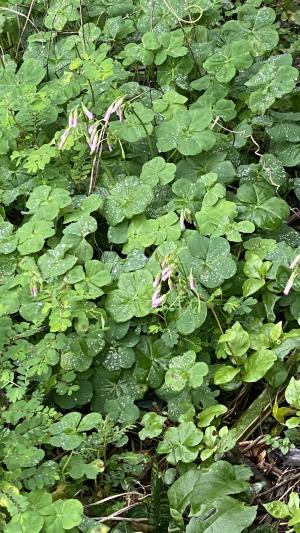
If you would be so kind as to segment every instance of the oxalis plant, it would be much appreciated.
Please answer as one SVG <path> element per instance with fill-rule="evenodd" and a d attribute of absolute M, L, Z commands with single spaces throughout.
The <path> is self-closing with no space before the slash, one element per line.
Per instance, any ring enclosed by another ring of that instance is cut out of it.
<path fill-rule="evenodd" d="M 275 394 L 289 383 L 285 397 L 288 404 L 279 421 L 291 429 L 299 428 L 300 386 L 290 374 L 290 363 L 300 345 L 300 242 L 297 205 L 300 197 L 300 110 L 298 76 L 300 15 L 295 2 L 204 0 L 22 0 L 12 0 L 0 5 L 0 342 L 1 346 L 0 399 L 0 529 L 6 533 L 108 533 L 150 532 L 231 533 L 254 531 L 256 514 L 266 511 L 251 504 L 251 469 L 230 462 L 228 453 L 237 443 L 231 399 L 248 392 L 249 402 L 268 386 Z M 294 492 L 288 501 L 265 505 L 277 525 L 283 519 L 298 532 L 299 503 Z"/>

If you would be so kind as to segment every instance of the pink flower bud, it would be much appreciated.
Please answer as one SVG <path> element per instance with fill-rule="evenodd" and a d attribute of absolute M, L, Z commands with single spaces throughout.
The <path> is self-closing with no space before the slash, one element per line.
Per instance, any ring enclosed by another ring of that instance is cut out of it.
<path fill-rule="evenodd" d="M 33 298 L 37 297 L 38 293 L 38 288 L 36 286 L 32 286 L 34 287 L 31 287 L 31 295 Z"/>
<path fill-rule="evenodd" d="M 172 273 L 172 271 L 170 267 L 166 267 L 162 270 L 161 277 L 162 281 L 165 281 L 170 278 L 170 277 Z"/>
<path fill-rule="evenodd" d="M 89 120 L 93 120 L 94 118 L 94 114 L 90 111 L 88 109 L 84 104 L 82 104 L 82 108 L 84 113 L 88 119 Z"/>
<path fill-rule="evenodd" d="M 70 112 L 69 117 L 69 128 L 76 128 L 78 124 L 78 109 L 76 108 L 75 110 Z"/>
<path fill-rule="evenodd" d="M 155 288 L 155 289 L 160 285 L 161 279 L 161 273 L 158 273 L 153 282 L 153 288 Z"/>
<path fill-rule="evenodd" d="M 97 147 L 98 141 L 98 132 L 97 132 L 92 136 L 91 137 L 89 142 L 90 152 L 91 154 L 94 153 Z"/>
<path fill-rule="evenodd" d="M 90 125 L 88 129 L 88 131 L 91 136 L 94 135 L 97 129 L 97 123 L 93 123 L 95 124 Z"/>
<path fill-rule="evenodd" d="M 62 149 L 65 143 L 70 132 L 70 128 L 67 128 L 63 133 L 61 136 L 61 137 L 60 141 L 58 145 L 58 149 Z"/>
<path fill-rule="evenodd" d="M 157 296 L 155 299 L 153 295 L 152 302 L 152 308 L 156 308 L 158 307 L 164 302 L 166 295 L 160 295 L 162 296 Z"/>

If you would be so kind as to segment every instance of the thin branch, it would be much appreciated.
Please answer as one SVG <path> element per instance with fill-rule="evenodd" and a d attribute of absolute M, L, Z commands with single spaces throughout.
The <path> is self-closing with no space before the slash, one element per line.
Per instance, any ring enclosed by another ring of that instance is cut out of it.
<path fill-rule="evenodd" d="M 22 37 L 26 29 L 27 25 L 30 20 L 30 18 L 29 18 L 32 12 L 36 0 L 32 0 L 30 5 L 29 10 L 26 16 L 26 21 L 21 32 L 18 43 L 16 49 L 16 54 L 17 56 L 20 45 Z"/>
<path fill-rule="evenodd" d="M 138 502 L 131 504 L 126 507 L 125 507 L 106 517 L 100 518 L 99 521 L 101 522 L 105 522 L 113 520 L 115 520 L 115 518 L 131 509 L 136 507 L 139 506 L 142 501 L 150 497 L 150 493 L 149 495 L 143 496 Z"/>
<path fill-rule="evenodd" d="M 126 492 L 118 494 L 113 495 L 105 498 L 99 501 L 95 502 L 85 505 L 86 508 L 102 504 L 107 502 L 108 501 L 126 496 L 131 496 L 135 495 L 140 496 L 142 495 L 138 492 L 136 491 L 132 491 L 130 492 Z"/>
<path fill-rule="evenodd" d="M 22 17 L 26 18 L 28 22 L 30 22 L 34 28 L 38 31 L 38 28 L 37 28 L 32 20 L 28 18 L 28 15 L 25 15 L 25 14 L 10 8 L 2 7 L 1 5 L 0 10 L 4 10 L 15 14 Z"/>
<path fill-rule="evenodd" d="M 133 522 L 144 522 L 144 523 L 148 522 L 148 518 L 144 517 L 145 518 L 134 518 L 120 517 L 116 517 L 112 520 L 116 521 Z M 99 520 L 101 522 L 105 521 L 105 517 L 101 517 L 98 519 L 97 518 L 94 520 Z"/>

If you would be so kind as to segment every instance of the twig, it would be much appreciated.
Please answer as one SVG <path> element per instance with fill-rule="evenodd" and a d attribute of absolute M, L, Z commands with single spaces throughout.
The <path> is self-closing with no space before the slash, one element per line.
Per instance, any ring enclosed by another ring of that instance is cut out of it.
<path fill-rule="evenodd" d="M 10 8 L 2 7 L 1 5 L 0 10 L 4 10 L 10 12 L 11 12 L 19 16 L 26 18 L 28 22 L 30 22 L 34 28 L 38 31 L 38 28 L 37 28 L 32 20 L 28 18 L 28 15 L 25 15 L 25 14 Z"/>
<path fill-rule="evenodd" d="M 256 499 L 271 493 L 275 490 L 276 490 L 280 487 L 283 486 L 289 482 L 299 478 L 300 476 L 300 472 L 297 473 L 299 474 L 296 474 L 288 479 L 282 481 L 276 484 L 272 487 L 258 494 L 257 495 L 255 498 Z"/>
<path fill-rule="evenodd" d="M 238 444 L 240 445 L 238 446 L 243 447 L 243 449 L 240 451 L 244 454 L 248 452 L 254 446 L 262 441 L 264 437 L 262 436 L 260 436 L 255 439 L 251 441 L 243 441 Z M 243 444 L 247 444 L 247 445 L 244 449 Z"/>
<path fill-rule="evenodd" d="M 125 507 L 106 517 L 103 517 L 98 520 L 101 522 L 105 522 L 113 520 L 120 515 L 137 506 L 140 505 L 141 501 L 142 501 L 147 498 L 150 497 L 150 493 L 149 495 L 143 496 L 138 502 L 131 504 L 126 507 Z"/>
<path fill-rule="evenodd" d="M 115 521 L 119 521 L 132 522 L 148 522 L 148 518 L 144 517 L 145 518 L 136 518 L 120 517 L 116 517 L 112 519 Z M 101 517 L 98 519 L 96 518 L 95 520 L 102 522 L 106 520 L 106 518 L 105 517 Z"/>
<path fill-rule="evenodd" d="M 113 495 L 105 498 L 99 501 L 89 504 L 85 505 L 86 508 L 102 504 L 113 499 L 122 498 L 120 497 L 135 495 L 140 496 L 142 495 L 138 492 L 136 491 L 132 491 L 130 492 L 126 492 L 118 494 Z"/>
<path fill-rule="evenodd" d="M 23 35 L 26 29 L 28 23 L 30 19 L 29 18 L 31 14 L 36 0 L 32 0 L 27 14 L 26 17 L 26 21 L 21 32 L 18 43 L 16 49 L 16 56 L 17 56 L 21 41 Z"/>
<path fill-rule="evenodd" d="M 298 485 L 298 481 L 297 479 L 296 483 L 295 483 L 286 490 L 283 495 L 279 497 L 279 500 L 283 500 L 287 495 L 288 494 Z"/>

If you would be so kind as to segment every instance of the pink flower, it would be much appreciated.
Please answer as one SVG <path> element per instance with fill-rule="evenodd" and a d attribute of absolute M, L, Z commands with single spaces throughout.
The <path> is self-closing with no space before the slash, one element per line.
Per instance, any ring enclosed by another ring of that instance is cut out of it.
<path fill-rule="evenodd" d="M 90 125 L 88 129 L 88 131 L 91 136 L 94 135 L 97 129 L 97 123 L 93 123 L 95 124 Z"/>
<path fill-rule="evenodd" d="M 155 289 L 160 285 L 161 279 L 161 273 L 158 273 L 153 282 L 153 288 L 155 288 Z"/>
<path fill-rule="evenodd" d="M 123 116 L 122 114 L 121 105 L 123 101 L 123 97 L 121 97 L 114 101 L 107 109 L 103 117 L 104 123 L 107 125 L 109 121 L 112 114 L 116 113 L 121 123 L 122 121 Z"/>
<path fill-rule="evenodd" d="M 32 286 L 34 287 L 31 287 L 31 295 L 33 298 L 37 297 L 38 293 L 38 288 L 36 286 Z"/>
<path fill-rule="evenodd" d="M 60 141 L 58 145 L 58 149 L 62 149 L 65 143 L 70 132 L 70 128 L 67 128 L 63 133 L 61 136 L 61 137 Z"/>
<path fill-rule="evenodd" d="M 170 277 L 172 273 L 172 272 L 171 268 L 167 266 L 168 267 L 166 267 L 162 270 L 161 277 L 162 281 L 165 281 L 170 278 Z"/>
<path fill-rule="evenodd" d="M 92 136 L 91 137 L 89 142 L 90 152 L 91 154 L 94 153 L 97 147 L 98 141 L 98 132 L 97 132 Z"/>
<path fill-rule="evenodd" d="M 166 295 L 157 295 L 155 298 L 153 294 L 152 301 L 152 308 L 156 308 L 158 307 L 164 302 Z"/>
<path fill-rule="evenodd" d="M 78 124 L 78 109 L 76 108 L 75 110 L 70 112 L 69 117 L 69 128 L 76 128 Z"/>
<path fill-rule="evenodd" d="M 90 111 L 88 109 L 84 104 L 82 104 L 82 108 L 84 113 L 88 119 L 89 120 L 93 120 L 94 118 L 94 114 Z"/>

